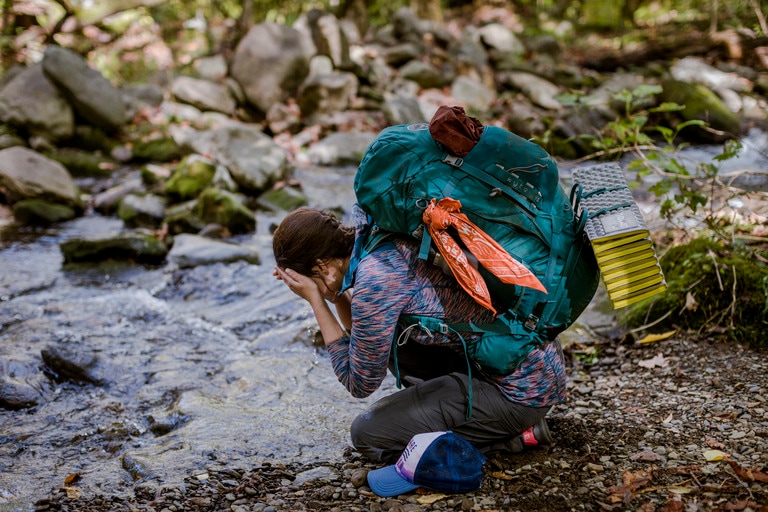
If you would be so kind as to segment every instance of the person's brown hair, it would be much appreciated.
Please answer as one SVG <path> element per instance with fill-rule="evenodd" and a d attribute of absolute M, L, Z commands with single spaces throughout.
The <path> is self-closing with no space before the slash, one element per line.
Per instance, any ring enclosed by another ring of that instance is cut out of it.
<path fill-rule="evenodd" d="M 300 207 L 287 215 L 275 231 L 273 235 L 273 252 L 277 265 L 282 268 L 289 268 L 307 276 L 311 276 L 313 267 L 318 259 L 339 258 L 349 258 L 353 249 L 355 234 L 354 227 L 344 225 L 331 211 L 307 207 Z"/>

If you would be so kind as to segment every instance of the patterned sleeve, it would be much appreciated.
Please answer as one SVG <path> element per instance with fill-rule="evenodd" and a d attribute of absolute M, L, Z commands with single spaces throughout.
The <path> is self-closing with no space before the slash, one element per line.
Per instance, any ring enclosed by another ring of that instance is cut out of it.
<path fill-rule="evenodd" d="M 418 286 L 403 256 L 394 248 L 390 249 L 384 248 L 373 252 L 360 262 L 352 298 L 352 329 L 349 337 L 345 336 L 328 346 L 333 367 L 338 379 L 352 395 L 358 398 L 367 397 L 379 387 L 386 376 L 390 350 L 399 317 L 418 290 Z"/>

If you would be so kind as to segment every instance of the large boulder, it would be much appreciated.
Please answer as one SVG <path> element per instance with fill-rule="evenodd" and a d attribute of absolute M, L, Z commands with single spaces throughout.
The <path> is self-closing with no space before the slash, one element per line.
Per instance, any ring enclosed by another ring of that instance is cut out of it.
<path fill-rule="evenodd" d="M 108 131 L 118 130 L 128 121 L 127 110 L 120 91 L 109 82 L 98 70 L 91 68 L 83 58 L 73 51 L 56 45 L 46 47 L 42 64 L 44 73 L 59 89 L 62 93 L 72 104 L 77 113 L 90 123 Z"/>
<path fill-rule="evenodd" d="M 53 84 L 44 76 L 42 64 L 36 64 L 17 73 L 0 91 L 0 121 L 14 127 L 23 129 L 28 136 L 36 136 L 41 137 L 53 143 L 70 138 L 74 132 L 74 113 L 72 107 Z"/>
<path fill-rule="evenodd" d="M 70 174 L 64 166 L 28 148 L 17 146 L 0 150 L 0 187 L 4 192 L 9 203 L 13 204 L 24 199 L 39 199 L 72 207 L 78 210 L 82 209 L 82 204 L 78 189 Z"/>
<path fill-rule="evenodd" d="M 273 103 L 282 102 L 295 95 L 300 85 L 308 75 L 312 46 L 303 34 L 294 28 L 273 23 L 263 23 L 253 26 L 237 46 L 231 65 L 231 76 L 239 83 L 249 103 L 265 114 Z"/>
<path fill-rule="evenodd" d="M 303 33 L 314 44 L 316 55 L 324 55 L 330 58 L 337 69 L 351 69 L 352 65 L 350 57 L 350 46 L 347 35 L 338 19 L 331 13 L 318 9 L 313 9 L 300 16 L 293 27 Z"/>
<path fill-rule="evenodd" d="M 287 176 L 289 165 L 287 151 L 275 143 L 273 139 L 262 132 L 258 126 L 244 123 L 232 122 L 224 126 L 211 130 L 200 132 L 193 130 L 189 132 L 178 130 L 174 133 L 183 146 L 194 153 L 207 156 L 217 163 L 223 165 L 243 192 L 257 194 L 262 192 Z"/>
<path fill-rule="evenodd" d="M 686 107 L 678 113 L 683 121 L 698 120 L 706 122 L 710 129 L 706 130 L 698 126 L 688 126 L 681 131 L 682 135 L 696 141 L 711 143 L 717 143 L 738 136 L 741 132 L 741 125 L 738 116 L 730 110 L 720 98 L 705 86 L 670 79 L 662 82 L 663 91 L 659 97 L 661 101 L 677 103 Z"/>

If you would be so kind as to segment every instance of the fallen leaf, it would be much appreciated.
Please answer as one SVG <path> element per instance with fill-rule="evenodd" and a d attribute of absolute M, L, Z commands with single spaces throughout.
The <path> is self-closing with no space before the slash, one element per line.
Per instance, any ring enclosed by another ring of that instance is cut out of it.
<path fill-rule="evenodd" d="M 747 508 L 757 508 L 758 504 L 752 501 L 747 500 L 743 500 L 735 503 L 729 503 L 724 505 L 724 510 L 733 511 L 741 511 Z"/>
<path fill-rule="evenodd" d="M 649 472 L 641 470 L 637 472 L 625 471 L 622 475 L 622 484 L 610 487 L 605 491 L 611 494 L 607 500 L 612 503 L 617 503 L 622 502 L 627 506 L 635 496 L 637 491 L 651 482 L 652 478 Z"/>
<path fill-rule="evenodd" d="M 697 490 L 698 489 L 694 487 L 680 486 L 670 486 L 672 487 L 667 487 L 667 491 L 668 490 L 672 493 L 680 495 L 681 494 L 689 494 Z"/>
<path fill-rule="evenodd" d="M 705 450 L 703 453 L 704 458 L 708 461 L 712 462 L 713 461 L 718 461 L 722 460 L 727 457 L 727 454 L 720 450 Z"/>
<path fill-rule="evenodd" d="M 81 475 L 78 473 L 72 473 L 67 476 L 64 480 L 65 485 L 69 485 L 72 484 L 76 482 L 80 479 Z"/>
<path fill-rule="evenodd" d="M 670 338 L 678 331 L 668 331 L 664 333 L 658 334 L 650 334 L 637 341 L 638 344 L 648 344 Z"/>
<path fill-rule="evenodd" d="M 674 418 L 672 413 L 670 413 L 666 418 L 662 420 L 662 423 L 668 424 L 672 422 Z"/>
<path fill-rule="evenodd" d="M 418 497 L 416 500 L 419 504 L 426 505 L 430 505 L 447 497 L 447 495 L 439 493 L 432 494 L 424 495 Z"/>
<path fill-rule="evenodd" d="M 727 458 L 726 457 L 726 462 L 731 466 L 738 477 L 745 481 L 754 482 L 752 481 L 764 482 L 768 482 L 768 475 L 758 470 L 754 470 L 742 467 L 736 462 Z"/>
<path fill-rule="evenodd" d="M 654 462 L 663 460 L 663 456 L 657 453 L 650 450 L 644 450 L 634 454 L 629 457 L 631 461 Z"/>
<path fill-rule="evenodd" d="M 82 497 L 82 491 L 77 487 L 65 486 L 64 488 L 69 499 L 78 499 Z"/>
<path fill-rule="evenodd" d="M 671 497 L 665 504 L 662 508 L 662 512 L 682 512 L 684 509 L 684 505 L 679 495 L 672 494 Z"/>
<path fill-rule="evenodd" d="M 669 360 L 660 353 L 654 357 L 650 359 L 638 362 L 638 365 L 647 368 L 651 369 L 657 366 L 660 367 L 665 367 L 669 365 Z"/>
<path fill-rule="evenodd" d="M 710 436 L 706 436 L 705 440 L 707 445 L 711 448 L 720 450 L 724 450 L 726 447 L 723 443 L 714 438 Z"/>
<path fill-rule="evenodd" d="M 489 475 L 494 478 L 504 480 L 511 480 L 514 478 L 503 471 L 496 471 L 494 472 L 490 472 Z"/>

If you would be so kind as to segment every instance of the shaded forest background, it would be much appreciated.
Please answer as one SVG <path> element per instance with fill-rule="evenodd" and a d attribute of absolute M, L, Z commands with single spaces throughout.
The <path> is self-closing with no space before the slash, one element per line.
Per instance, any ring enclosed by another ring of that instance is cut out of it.
<path fill-rule="evenodd" d="M 588 34 L 597 34 L 609 50 L 655 40 L 662 34 L 673 34 L 677 43 L 726 45 L 737 33 L 748 35 L 754 46 L 763 45 L 768 34 L 764 0 L 613 0 L 522 0 L 510 1 L 477 0 L 470 2 L 451 0 L 329 0 L 316 2 L 247 0 L 2 0 L 1 72 L 14 63 L 28 63 L 36 58 L 40 49 L 51 43 L 77 43 L 76 49 L 84 55 L 92 46 L 109 44 L 124 35 L 138 16 L 161 27 L 163 39 L 177 52 L 221 53 L 232 50 L 252 25 L 266 21 L 290 25 L 303 13 L 316 9 L 333 13 L 337 18 L 352 21 L 362 36 L 386 24 L 400 7 L 409 7 L 422 19 L 446 22 L 468 16 L 481 9 L 505 9 L 515 14 L 520 22 L 520 29 L 529 35 L 552 33 L 577 47 L 593 40 L 586 39 Z M 208 43 L 206 48 L 188 46 L 191 40 L 183 34 L 190 30 L 204 33 Z M 696 42 L 689 38 L 694 33 Z"/>

